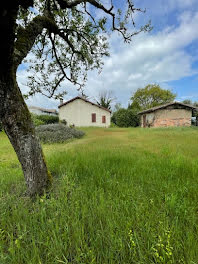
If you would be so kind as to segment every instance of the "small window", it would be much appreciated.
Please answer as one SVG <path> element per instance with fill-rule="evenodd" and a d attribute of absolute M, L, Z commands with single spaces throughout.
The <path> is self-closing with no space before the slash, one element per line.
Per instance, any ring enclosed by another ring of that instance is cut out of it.
<path fill-rule="evenodd" d="M 96 113 L 92 113 L 92 123 L 96 122 Z"/>
<path fill-rule="evenodd" d="M 106 116 L 102 116 L 102 123 L 106 123 Z"/>

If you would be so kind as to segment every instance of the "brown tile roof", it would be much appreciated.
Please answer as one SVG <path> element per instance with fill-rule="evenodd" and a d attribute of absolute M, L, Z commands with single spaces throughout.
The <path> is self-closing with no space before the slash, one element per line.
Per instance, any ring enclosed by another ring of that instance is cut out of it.
<path fill-rule="evenodd" d="M 59 105 L 58 108 L 59 108 L 71 102 L 72 102 L 77 99 L 80 99 L 86 102 L 98 107 L 111 113 L 111 111 L 110 110 L 99 105 L 89 101 L 86 99 L 79 96 L 73 98 L 72 99 L 67 101 L 68 102 L 65 102 Z"/>
<path fill-rule="evenodd" d="M 197 107 L 191 105 L 180 103 L 182 102 L 170 102 L 172 103 L 168 103 L 163 105 L 158 106 L 148 109 L 145 110 L 138 113 L 138 114 L 142 114 L 156 111 L 156 110 L 165 108 L 172 105 L 179 105 L 187 107 L 193 109 L 197 109 Z"/>

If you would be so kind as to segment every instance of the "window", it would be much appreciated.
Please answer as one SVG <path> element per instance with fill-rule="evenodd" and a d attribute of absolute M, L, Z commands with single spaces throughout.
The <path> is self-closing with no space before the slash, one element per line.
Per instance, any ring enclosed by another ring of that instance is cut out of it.
<path fill-rule="evenodd" d="M 92 113 L 92 123 L 95 122 L 96 122 L 96 113 Z"/>
<path fill-rule="evenodd" d="M 102 123 L 106 123 L 106 116 L 102 116 Z"/>

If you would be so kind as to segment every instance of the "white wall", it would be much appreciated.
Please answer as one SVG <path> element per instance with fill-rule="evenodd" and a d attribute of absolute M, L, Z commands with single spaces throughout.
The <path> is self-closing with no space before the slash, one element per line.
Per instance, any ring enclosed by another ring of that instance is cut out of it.
<path fill-rule="evenodd" d="M 89 103 L 84 101 L 80 99 L 77 99 L 59 108 L 59 119 L 62 120 L 66 120 L 68 125 L 72 125 L 73 124 L 78 127 L 81 126 L 88 126 L 105 127 L 109 127 L 110 125 L 110 112 L 107 111 Z M 92 122 L 92 113 L 96 113 L 96 122 Z M 106 123 L 102 123 L 102 116 L 106 116 Z"/>

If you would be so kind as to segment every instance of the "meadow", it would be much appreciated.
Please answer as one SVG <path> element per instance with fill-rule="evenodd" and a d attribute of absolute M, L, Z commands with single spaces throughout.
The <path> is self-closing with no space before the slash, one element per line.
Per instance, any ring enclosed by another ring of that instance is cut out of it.
<path fill-rule="evenodd" d="M 49 168 L 54 178 L 52 189 L 50 194 L 39 197 L 34 201 L 30 200 L 25 194 L 25 185 L 20 165 L 12 148 L 5 134 L 0 131 L 0 264 L 52 264 L 57 263 L 88 264 L 92 263 L 103 264 L 125 263 L 144 264 L 156 263 L 163 264 L 180 263 L 193 264 L 198 263 L 198 131 L 197 127 L 186 128 L 147 129 L 135 128 L 84 128 L 86 135 L 81 139 L 71 140 L 65 143 L 57 144 L 42 144 Z"/>

